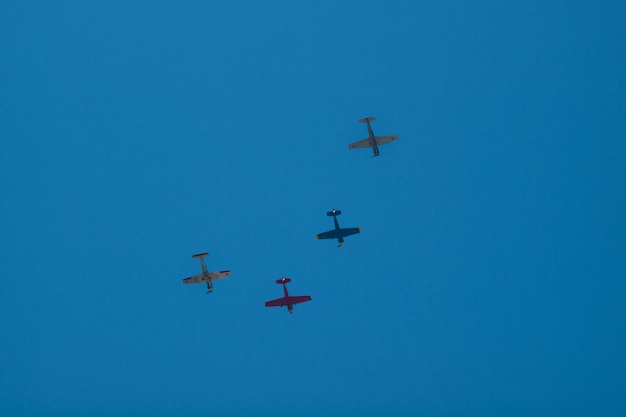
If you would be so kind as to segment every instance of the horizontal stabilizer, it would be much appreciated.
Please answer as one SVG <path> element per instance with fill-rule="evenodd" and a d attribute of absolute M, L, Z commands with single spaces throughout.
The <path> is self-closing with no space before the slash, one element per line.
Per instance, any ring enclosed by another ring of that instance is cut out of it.
<path fill-rule="evenodd" d="M 192 258 L 196 259 L 200 259 L 208 256 L 209 254 L 205 252 L 206 253 L 199 253 L 192 256 Z"/>
<path fill-rule="evenodd" d="M 328 216 L 335 216 L 340 215 L 342 214 L 341 210 L 340 210 L 333 209 L 325 214 Z"/>
<path fill-rule="evenodd" d="M 375 118 L 374 116 L 371 116 L 367 117 L 360 119 L 359 120 L 360 123 L 365 123 L 370 122 L 375 120 Z"/>
<path fill-rule="evenodd" d="M 284 277 L 275 281 L 277 282 L 275 283 L 280 284 L 285 284 L 291 282 L 291 279 L 286 277 Z"/>

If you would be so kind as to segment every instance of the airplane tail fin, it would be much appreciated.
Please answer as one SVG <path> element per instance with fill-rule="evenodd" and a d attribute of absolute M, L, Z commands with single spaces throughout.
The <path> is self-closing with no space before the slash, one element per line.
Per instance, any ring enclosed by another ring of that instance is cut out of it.
<path fill-rule="evenodd" d="M 334 216 L 340 215 L 342 214 L 341 210 L 336 210 L 334 209 L 326 213 L 327 216 L 331 216 L 336 217 Z"/>
<path fill-rule="evenodd" d="M 206 253 L 200 253 L 193 255 L 192 254 L 192 258 L 197 259 L 201 259 L 208 256 L 209 254 L 205 252 Z"/>
<path fill-rule="evenodd" d="M 291 279 L 286 277 L 284 277 L 275 281 L 277 282 L 275 283 L 279 284 L 283 284 L 290 283 L 291 281 Z"/>
<path fill-rule="evenodd" d="M 374 116 L 370 116 L 368 117 L 367 117 L 360 119 L 359 120 L 360 123 L 367 123 L 375 120 L 375 118 Z"/>

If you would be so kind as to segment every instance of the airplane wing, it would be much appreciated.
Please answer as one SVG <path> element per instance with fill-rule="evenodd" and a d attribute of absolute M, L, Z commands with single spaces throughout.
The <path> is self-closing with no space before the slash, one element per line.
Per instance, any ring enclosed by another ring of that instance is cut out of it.
<path fill-rule="evenodd" d="M 203 273 L 190 277 L 183 279 L 183 284 L 196 284 L 206 282 Z M 227 271 L 212 272 L 208 272 L 209 278 L 212 282 L 213 281 L 227 277 L 231 275 L 231 271 L 225 270 Z"/>
<path fill-rule="evenodd" d="M 225 271 L 213 272 L 208 272 L 210 280 L 213 281 L 217 280 L 231 276 L 231 271 L 227 270 L 223 270 Z"/>
<path fill-rule="evenodd" d="M 322 233 L 316 235 L 316 239 L 336 239 L 348 236 L 362 232 L 362 229 L 357 227 L 358 228 L 345 228 L 337 229 Z"/>
<path fill-rule="evenodd" d="M 388 135 L 386 136 L 377 136 L 375 137 L 377 145 L 381 145 L 389 143 L 398 140 L 398 136 L 396 135 Z"/>
<path fill-rule="evenodd" d="M 337 229 L 325 232 L 316 235 L 316 239 L 336 239 L 340 237 L 341 235 L 337 232 L 339 232 Z"/>
<path fill-rule="evenodd" d="M 281 297 L 283 298 L 280 298 L 265 302 L 265 306 L 268 307 L 286 306 L 289 304 L 286 300 L 288 299 L 285 297 Z"/>
<path fill-rule="evenodd" d="M 362 229 L 357 227 L 358 228 L 346 228 L 340 229 L 341 233 L 342 236 L 344 237 L 349 236 L 355 234 L 361 233 Z"/>
<path fill-rule="evenodd" d="M 303 296 L 294 296 L 284 297 L 269 301 L 265 302 L 265 307 L 271 307 L 284 306 L 293 305 L 311 300 L 311 297 L 307 295 Z"/>
<path fill-rule="evenodd" d="M 293 296 L 287 297 L 288 299 L 288 303 L 293 305 L 296 304 L 308 301 L 311 301 L 311 297 L 307 295 L 303 295 L 305 296 Z"/>
<path fill-rule="evenodd" d="M 195 284 L 204 282 L 204 278 L 202 273 L 199 274 L 191 277 L 190 277 L 183 279 L 183 284 Z"/>
<path fill-rule="evenodd" d="M 349 144 L 349 149 L 365 148 L 372 147 L 374 146 L 374 142 L 369 138 L 366 138 Z"/>

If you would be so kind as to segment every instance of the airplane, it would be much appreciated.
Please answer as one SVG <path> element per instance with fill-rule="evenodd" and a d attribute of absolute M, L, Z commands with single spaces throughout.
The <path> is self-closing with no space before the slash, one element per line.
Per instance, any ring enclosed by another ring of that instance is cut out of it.
<path fill-rule="evenodd" d="M 370 116 L 359 120 L 360 123 L 367 123 L 369 137 L 349 144 L 349 149 L 365 148 L 372 147 L 373 149 L 374 157 L 378 156 L 379 154 L 378 146 L 382 145 L 398 140 L 398 135 L 375 136 L 369 122 L 375 120 L 375 116 Z"/>
<path fill-rule="evenodd" d="M 337 216 L 343 213 L 339 210 L 333 209 L 325 214 L 328 216 L 332 216 L 334 220 L 335 229 L 325 232 L 316 235 L 316 239 L 338 239 L 338 247 L 344 246 L 344 237 L 362 232 L 362 229 L 360 227 L 354 228 L 340 228 L 336 216 Z"/>
<path fill-rule="evenodd" d="M 207 294 L 213 292 L 213 287 L 212 282 L 217 280 L 231 276 L 231 270 L 225 270 L 217 272 L 208 272 L 203 258 L 208 256 L 208 253 L 199 253 L 192 256 L 192 258 L 200 260 L 202 268 L 202 273 L 183 279 L 183 284 L 195 284 L 204 282 L 207 286 Z"/>
<path fill-rule="evenodd" d="M 292 281 L 290 278 L 283 277 L 283 278 L 276 280 L 276 284 L 282 284 L 284 291 L 284 297 L 283 297 L 265 302 L 265 307 L 281 307 L 288 306 L 288 311 L 291 315 L 293 312 L 293 306 L 296 304 L 311 301 L 311 297 L 309 295 L 297 296 L 289 296 L 286 284 Z"/>

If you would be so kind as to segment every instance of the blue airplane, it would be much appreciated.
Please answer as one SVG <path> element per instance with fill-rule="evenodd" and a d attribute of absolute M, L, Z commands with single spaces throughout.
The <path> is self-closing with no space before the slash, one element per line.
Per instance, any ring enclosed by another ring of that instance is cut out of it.
<path fill-rule="evenodd" d="M 343 213 L 339 210 L 334 209 L 326 213 L 326 214 L 333 217 L 335 229 L 326 232 L 320 233 L 316 235 L 316 239 L 338 239 L 338 247 L 344 246 L 344 237 L 363 232 L 360 227 L 352 228 L 340 228 L 336 216 L 337 216 Z"/>

